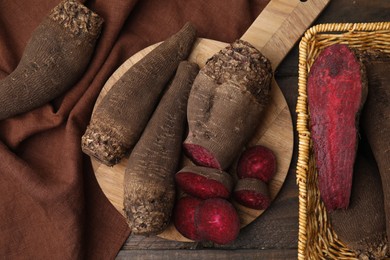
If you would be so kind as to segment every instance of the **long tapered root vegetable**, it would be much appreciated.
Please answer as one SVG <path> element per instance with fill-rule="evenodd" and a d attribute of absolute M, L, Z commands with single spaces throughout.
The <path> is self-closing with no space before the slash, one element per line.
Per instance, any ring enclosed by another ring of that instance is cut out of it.
<path fill-rule="evenodd" d="M 379 52 L 368 52 L 363 54 L 363 61 L 366 67 L 369 86 L 369 91 L 367 101 L 364 108 L 362 116 L 362 126 L 371 148 L 378 166 L 381 178 L 385 204 L 386 223 L 387 237 L 390 238 L 390 148 L 390 64 L 390 55 Z"/>
<path fill-rule="evenodd" d="M 145 127 L 159 100 L 164 89 L 174 74 L 181 60 L 185 60 L 189 54 L 196 37 L 196 32 L 194 27 L 188 22 L 181 30 L 159 45 L 134 65 L 115 83 L 102 100 L 93 113 L 90 123 L 85 133 L 82 138 L 82 150 L 87 154 L 94 157 L 101 162 L 109 166 L 116 164 L 132 149 L 140 137 Z"/>
<path fill-rule="evenodd" d="M 152 116 L 143 133 L 130 155 L 125 172 L 124 183 L 124 210 L 129 226 L 134 234 L 157 234 L 163 231 L 169 223 L 175 200 L 175 187 L 174 176 L 179 165 L 182 144 L 186 119 L 186 111 L 188 96 L 194 79 L 197 74 L 199 69 L 197 64 L 191 62 L 183 61 L 180 64 L 172 83 L 165 93 Z"/>
<path fill-rule="evenodd" d="M 186 166 L 175 174 L 175 179 L 177 184 L 182 190 L 188 194 L 202 199 L 206 199 L 210 198 L 217 197 L 228 199 L 230 196 L 233 186 L 233 180 L 229 173 L 224 171 L 213 168 L 198 166 Z"/>
<path fill-rule="evenodd" d="M 103 19 L 99 16 L 80 3 L 74 0 L 65 0 L 57 5 L 43 20 L 33 32 L 26 46 L 21 59 L 14 71 L 0 82 L 0 120 L 15 116 L 19 114 L 27 112 L 41 106 L 62 94 L 76 83 L 82 75 L 89 63 L 102 27 Z"/>
<path fill-rule="evenodd" d="M 187 154 L 196 164 L 221 169 L 226 169 L 254 133 L 261 120 L 261 114 L 268 102 L 270 94 L 272 71 L 270 61 L 246 41 L 238 40 L 210 58 L 195 80 L 188 103 L 188 114 L 189 133 L 184 143 L 184 147 Z"/>
<path fill-rule="evenodd" d="M 371 161 L 362 155 L 358 155 L 355 166 L 350 203 L 348 209 L 339 209 L 334 211 L 329 214 L 333 228 L 340 239 L 349 248 L 355 251 L 359 255 L 359 259 L 383 259 L 386 254 L 386 227 L 382 187 L 379 172 L 374 160 Z"/>
<path fill-rule="evenodd" d="M 348 207 L 351 190 L 353 170 L 358 143 L 358 133 L 359 115 L 367 96 L 367 82 L 364 67 L 353 51 L 345 45 L 335 44 L 323 50 L 313 64 L 309 73 L 307 86 L 310 117 L 310 128 L 318 174 L 318 185 L 321 198 L 329 212 L 336 209 Z"/>

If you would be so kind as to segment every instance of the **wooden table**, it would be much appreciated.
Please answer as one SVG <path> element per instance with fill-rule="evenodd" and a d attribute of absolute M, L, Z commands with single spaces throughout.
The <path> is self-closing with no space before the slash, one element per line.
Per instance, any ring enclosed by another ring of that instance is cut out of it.
<path fill-rule="evenodd" d="M 186 243 L 170 241 L 154 236 L 149 237 L 137 236 L 130 236 L 119 253 L 116 259 L 184 259 L 188 260 L 199 259 L 297 259 L 298 211 L 298 189 L 296 185 L 295 174 L 298 141 L 296 132 L 294 132 L 295 142 L 292 161 L 287 178 L 280 192 L 270 208 L 256 220 L 242 230 L 237 240 L 230 245 L 220 246 L 204 243 Z M 332 0 L 314 24 L 326 23 L 367 22 L 390 21 L 390 0 Z M 296 115 L 295 110 L 297 94 L 298 70 L 298 46 L 297 44 L 277 69 L 275 77 L 284 94 L 290 109 L 295 128 Z"/>

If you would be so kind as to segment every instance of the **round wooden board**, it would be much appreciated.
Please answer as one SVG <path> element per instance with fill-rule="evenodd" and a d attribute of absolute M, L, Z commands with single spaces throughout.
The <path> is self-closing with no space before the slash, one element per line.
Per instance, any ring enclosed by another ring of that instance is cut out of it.
<path fill-rule="evenodd" d="M 273 200 L 280 190 L 285 180 L 290 165 L 293 149 L 293 129 L 291 117 L 286 101 L 277 83 L 273 80 L 271 99 L 269 104 L 261 119 L 261 123 L 249 145 L 261 144 L 273 150 L 277 158 L 277 171 L 274 177 L 269 184 L 271 199 Z M 123 182 L 127 159 L 123 159 L 120 163 L 112 167 L 108 167 L 92 158 L 92 162 L 97 180 L 106 196 L 119 212 L 123 215 Z M 206 60 L 228 44 L 212 40 L 199 38 L 195 44 L 189 60 L 197 63 L 200 67 L 204 67 Z M 133 56 L 123 63 L 109 79 L 103 88 L 96 102 L 95 107 L 97 106 L 116 81 L 134 64 L 159 44 L 155 44 L 144 49 Z M 262 214 L 264 210 L 255 210 L 244 207 L 238 204 L 233 202 L 238 211 L 242 227 L 246 226 Z M 181 235 L 172 224 L 164 232 L 159 235 L 162 238 L 179 241 L 191 241 Z M 232 172 L 233 177 L 236 174 Z"/>

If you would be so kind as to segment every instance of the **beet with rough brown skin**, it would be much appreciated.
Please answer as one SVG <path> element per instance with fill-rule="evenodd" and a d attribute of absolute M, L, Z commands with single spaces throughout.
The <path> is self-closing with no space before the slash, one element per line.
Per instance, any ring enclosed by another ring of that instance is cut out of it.
<path fill-rule="evenodd" d="M 83 152 L 93 157 L 99 161 L 109 166 L 115 165 L 132 150 L 140 137 L 159 101 L 166 87 L 177 69 L 180 62 L 186 59 L 192 49 L 193 44 L 196 38 L 196 31 L 194 27 L 191 23 L 186 23 L 181 30 L 164 41 L 136 63 L 119 78 L 96 107 L 89 124 L 82 138 L 81 143 Z"/>
<path fill-rule="evenodd" d="M 190 196 L 179 198 L 174 210 L 174 224 L 177 230 L 184 236 L 195 241 L 210 241 L 221 245 L 233 242 L 238 236 L 240 229 L 240 222 L 238 214 L 233 205 L 227 200 L 220 198 L 212 198 L 204 200 Z"/>
<path fill-rule="evenodd" d="M 187 166 L 176 173 L 175 178 L 176 182 L 181 189 L 188 194 L 203 199 L 211 198 L 215 197 L 226 198 L 226 199 L 230 197 L 231 192 L 233 185 L 233 181 L 231 176 L 226 172 L 217 169 L 199 166 Z"/>
<path fill-rule="evenodd" d="M 277 163 L 275 154 L 272 150 L 264 146 L 260 145 L 255 145 L 257 146 L 250 147 L 241 154 L 238 164 L 237 169 L 237 176 L 240 178 L 256 178 L 261 180 L 267 184 L 274 176 L 276 172 L 276 167 Z"/>
<path fill-rule="evenodd" d="M 269 100 L 271 87 L 272 69 L 270 62 L 260 51 L 245 41 L 237 40 L 210 58 L 200 72 L 195 80 L 189 97 L 187 114 L 189 128 L 189 132 L 184 143 L 184 148 L 189 158 L 198 165 L 226 170 L 241 151 L 255 132 L 257 127 L 261 121 L 261 115 Z"/>
<path fill-rule="evenodd" d="M 385 204 L 386 224 L 387 235 L 390 239 L 390 148 L 390 55 L 377 51 L 370 51 L 362 54 L 364 55 L 363 61 L 366 67 L 369 86 L 369 91 L 367 100 L 362 115 L 362 128 L 374 155 L 376 161 L 378 165 L 379 171 L 381 178 Z"/>
<path fill-rule="evenodd" d="M 307 87 L 310 118 L 310 129 L 318 173 L 318 185 L 321 198 L 329 212 L 339 208 L 348 208 L 352 183 L 353 168 L 358 144 L 358 124 L 359 114 L 366 99 L 367 93 L 367 84 L 364 66 L 352 50 L 345 45 L 335 44 L 324 49 L 319 55 L 312 66 L 308 78 Z"/>
<path fill-rule="evenodd" d="M 39 107 L 63 94 L 72 87 L 82 76 L 92 58 L 96 43 L 101 31 L 103 20 L 99 15 L 89 9 L 77 0 L 64 0 L 54 7 L 33 32 L 26 46 L 21 59 L 18 65 L 12 73 L 0 81 L 0 120 L 12 117 L 32 110 Z M 2 29 L 6 30 L 7 26 L 1 25 Z"/>
<path fill-rule="evenodd" d="M 187 99 L 194 79 L 197 74 L 199 69 L 197 64 L 189 61 L 182 61 L 179 65 L 176 73 L 171 83 L 168 87 L 147 125 L 140 138 L 129 157 L 126 167 L 124 177 L 124 199 L 123 203 L 125 216 L 133 234 L 139 234 L 148 235 L 161 233 L 167 227 L 170 222 L 176 196 L 176 190 L 174 176 L 179 166 L 183 137 L 185 128 Z"/>
<path fill-rule="evenodd" d="M 271 202 L 268 187 L 266 183 L 258 179 L 252 178 L 246 178 L 242 179 L 239 179 L 234 190 L 233 195 L 234 199 L 240 204 L 247 207 L 254 209 L 261 210 L 265 210 L 270 206 Z"/>

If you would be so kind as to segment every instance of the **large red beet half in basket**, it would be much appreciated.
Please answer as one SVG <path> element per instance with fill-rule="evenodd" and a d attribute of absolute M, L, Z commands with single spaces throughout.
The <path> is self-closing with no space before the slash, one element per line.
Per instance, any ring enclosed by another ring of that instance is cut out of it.
<path fill-rule="evenodd" d="M 358 124 L 359 114 L 367 96 L 367 81 L 364 67 L 353 51 L 345 45 L 336 44 L 325 48 L 319 55 L 312 66 L 309 74 L 307 84 L 310 119 L 310 129 L 313 142 L 316 164 L 318 171 L 318 180 L 320 195 L 328 211 L 332 211 L 338 208 L 347 208 L 349 203 L 352 181 L 353 169 L 358 143 Z"/>

